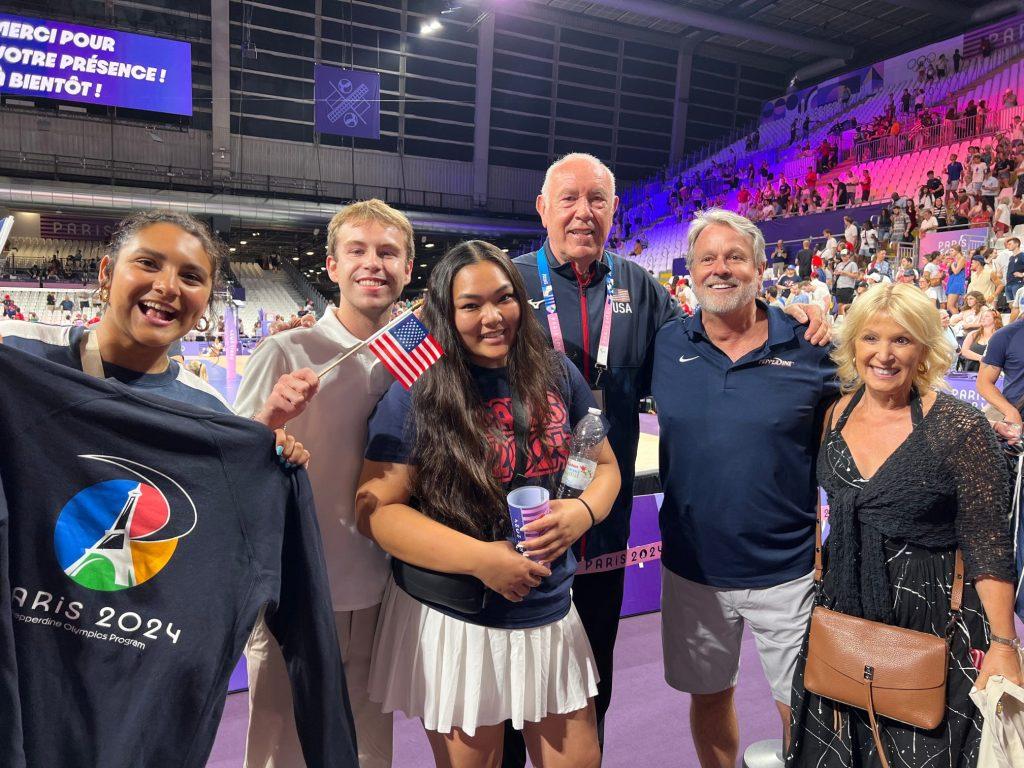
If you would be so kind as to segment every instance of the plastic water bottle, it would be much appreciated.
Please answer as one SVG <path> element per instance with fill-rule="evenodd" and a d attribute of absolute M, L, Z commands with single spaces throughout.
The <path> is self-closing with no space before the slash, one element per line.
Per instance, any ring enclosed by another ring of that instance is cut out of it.
<path fill-rule="evenodd" d="M 577 424 L 571 441 L 570 454 L 557 491 L 557 498 L 574 498 L 579 496 L 588 486 L 594 477 L 597 465 L 598 446 L 606 436 L 606 432 L 600 409 L 590 408 L 587 415 Z"/>

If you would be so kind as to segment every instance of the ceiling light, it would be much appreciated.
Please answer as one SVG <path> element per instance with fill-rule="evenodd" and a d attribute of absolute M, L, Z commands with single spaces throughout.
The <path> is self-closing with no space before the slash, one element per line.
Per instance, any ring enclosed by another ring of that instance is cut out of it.
<path fill-rule="evenodd" d="M 501 252 L 508 253 L 509 251 L 509 249 L 507 248 L 501 249 L 503 251 Z"/>
<path fill-rule="evenodd" d="M 422 23 L 420 29 L 420 33 L 423 35 L 429 35 L 439 31 L 444 27 L 437 18 L 431 18 Z"/>
<path fill-rule="evenodd" d="M 292 257 L 293 262 L 294 261 L 298 261 L 300 260 L 298 256 L 294 256 L 296 257 Z"/>
<path fill-rule="evenodd" d="M 234 247 L 230 247 L 229 250 L 229 252 L 236 252 L 236 248 Z"/>
<path fill-rule="evenodd" d="M 238 242 L 240 243 L 239 244 L 243 246 L 248 244 L 246 240 L 242 240 Z"/>
<path fill-rule="evenodd" d="M 419 264 L 419 266 L 424 268 L 428 266 L 426 263 L 423 263 Z"/>
<path fill-rule="evenodd" d="M 314 254 L 314 252 L 312 251 L 307 251 L 306 254 L 308 256 L 313 256 Z"/>
<path fill-rule="evenodd" d="M 425 248 L 432 248 L 436 245 L 433 243 L 429 243 L 425 245 Z"/>

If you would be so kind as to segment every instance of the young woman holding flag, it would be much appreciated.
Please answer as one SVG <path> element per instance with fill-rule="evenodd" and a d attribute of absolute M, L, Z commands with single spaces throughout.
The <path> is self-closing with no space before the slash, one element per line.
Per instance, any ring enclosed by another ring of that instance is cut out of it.
<path fill-rule="evenodd" d="M 576 563 L 568 547 L 586 530 L 608 514 L 619 487 L 618 469 L 606 440 L 601 446 L 595 478 L 579 499 L 551 500 L 549 514 L 525 528 L 538 536 L 526 542 L 526 558 L 509 543 L 511 528 L 505 497 L 509 489 L 538 484 L 553 492 L 565 466 L 573 426 L 594 406 L 593 396 L 577 370 L 549 348 L 532 313 L 524 310 L 527 298 L 522 278 L 503 252 L 488 243 L 473 241 L 454 246 L 432 271 L 421 319 L 445 353 L 409 390 L 396 381 L 372 415 L 356 509 L 359 528 L 393 557 L 395 578 L 385 592 L 370 671 L 370 695 L 389 711 L 399 710 L 422 720 L 438 765 L 499 765 L 506 719 L 523 732 L 534 764 L 547 766 L 598 766 L 600 761 L 593 704 L 597 675 L 590 647 L 569 595 Z"/>

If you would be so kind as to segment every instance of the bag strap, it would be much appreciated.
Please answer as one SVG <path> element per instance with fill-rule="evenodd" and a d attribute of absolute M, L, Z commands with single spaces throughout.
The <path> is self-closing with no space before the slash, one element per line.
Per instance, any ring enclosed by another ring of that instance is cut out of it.
<path fill-rule="evenodd" d="M 529 426 L 525 406 L 513 387 L 511 398 L 515 448 L 515 462 L 512 487 L 516 487 L 517 480 L 524 479 L 527 466 L 528 453 L 527 446 Z"/>
<path fill-rule="evenodd" d="M 525 406 L 514 387 L 510 386 L 515 450 L 515 458 L 513 479 L 508 485 L 510 490 L 516 488 L 518 484 L 525 480 L 529 454 L 529 420 Z M 572 392 L 572 384 L 566 359 L 563 357 L 560 364 L 561 376 L 561 381 L 557 383 L 567 414 L 571 414 L 573 401 Z M 571 432 L 573 426 L 570 422 L 569 427 Z"/>
<path fill-rule="evenodd" d="M 814 581 L 816 586 L 820 587 L 823 577 L 823 556 L 822 549 L 823 545 L 822 530 L 822 517 L 820 499 L 817 506 L 815 530 L 814 571 Z"/>
<path fill-rule="evenodd" d="M 880 728 L 876 716 L 873 697 L 873 685 L 874 669 L 870 666 L 866 666 L 864 670 L 864 677 L 867 693 L 867 704 L 866 709 L 878 758 L 881 763 L 883 768 L 890 768 L 885 748 L 882 742 L 881 737 Z"/>
<path fill-rule="evenodd" d="M 951 614 L 950 621 L 950 627 L 947 632 L 951 631 L 952 625 L 958 616 L 961 609 L 963 597 L 965 572 L 963 558 L 961 549 L 958 547 L 955 554 L 955 563 L 953 583 L 951 591 L 950 610 Z"/>
<path fill-rule="evenodd" d="M 84 330 L 79 349 L 83 372 L 96 378 L 104 379 L 105 375 L 102 358 L 101 358 L 97 334 L 90 330 Z"/>

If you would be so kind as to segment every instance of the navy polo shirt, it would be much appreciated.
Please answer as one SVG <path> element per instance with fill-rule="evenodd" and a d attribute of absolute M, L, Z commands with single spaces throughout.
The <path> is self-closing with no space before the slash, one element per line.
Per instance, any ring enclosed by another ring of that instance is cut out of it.
<path fill-rule="evenodd" d="M 1024 398 L 1024 336 L 1021 332 L 1024 327 L 1024 320 L 1018 320 L 996 331 L 991 337 L 983 358 L 983 363 L 1001 368 L 1005 377 L 1002 394 L 1012 405 Z"/>
<path fill-rule="evenodd" d="M 815 468 L 824 408 L 838 394 L 838 384 L 828 348 L 816 347 L 803 338 L 802 329 L 780 309 L 757 303 L 768 315 L 768 343 L 734 363 L 704 335 L 701 310 L 691 318 L 676 319 L 662 327 L 655 338 L 653 386 L 660 426 L 660 472 L 664 498 L 659 517 L 663 540 L 662 564 L 674 573 L 691 581 L 719 588 L 745 589 L 775 586 L 806 575 L 812 570 L 817 491 Z"/>

